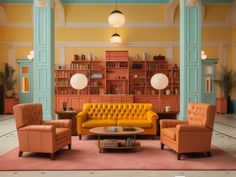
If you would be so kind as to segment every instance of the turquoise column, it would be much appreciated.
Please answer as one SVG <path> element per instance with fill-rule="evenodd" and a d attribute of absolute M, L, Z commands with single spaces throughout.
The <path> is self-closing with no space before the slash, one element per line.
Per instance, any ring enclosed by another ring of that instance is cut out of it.
<path fill-rule="evenodd" d="M 201 5 L 201 0 L 194 1 L 194 4 L 192 0 L 180 0 L 180 110 L 179 119 L 187 119 L 187 106 L 189 102 L 201 102 L 202 89 L 201 82 L 201 24 L 202 16 L 201 9 L 202 3 Z"/>
<path fill-rule="evenodd" d="M 43 104 L 43 109 L 44 119 L 52 119 L 54 116 L 54 19 L 53 4 L 53 0 L 48 0 L 42 1 L 38 0 L 34 0 L 33 3 L 34 28 L 34 62 L 33 66 L 34 70 L 34 102 L 39 102 Z"/>

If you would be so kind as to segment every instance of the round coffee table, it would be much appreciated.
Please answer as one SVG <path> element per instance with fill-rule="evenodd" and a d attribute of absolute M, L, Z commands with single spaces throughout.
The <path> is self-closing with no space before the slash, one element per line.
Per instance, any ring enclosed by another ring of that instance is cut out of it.
<path fill-rule="evenodd" d="M 138 135 L 144 132 L 145 131 L 141 128 L 137 127 L 117 127 L 113 126 L 115 127 L 99 127 L 93 128 L 89 130 L 92 134 L 94 134 L 98 136 L 98 146 L 100 154 L 102 151 L 102 149 L 115 149 L 113 150 L 120 149 L 135 149 L 139 147 L 140 147 L 141 144 L 140 143 L 136 141 L 136 135 Z M 112 137 L 116 136 L 121 137 L 125 139 L 125 141 L 115 140 L 111 140 L 109 139 L 105 140 L 101 140 L 101 137 Z"/>

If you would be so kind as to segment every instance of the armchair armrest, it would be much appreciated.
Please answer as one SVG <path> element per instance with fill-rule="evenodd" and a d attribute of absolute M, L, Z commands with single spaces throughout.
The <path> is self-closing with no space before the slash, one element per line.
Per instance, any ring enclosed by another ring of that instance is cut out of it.
<path fill-rule="evenodd" d="M 157 114 L 152 111 L 147 111 L 146 116 L 147 116 L 147 120 L 151 122 L 156 122 L 157 116 L 158 118 Z"/>
<path fill-rule="evenodd" d="M 72 121 L 68 119 L 60 119 L 62 120 L 58 120 L 44 121 L 41 123 L 44 125 L 53 125 L 57 128 L 71 128 L 72 124 Z"/>
<path fill-rule="evenodd" d="M 168 128 L 175 127 L 180 124 L 188 124 L 188 122 L 186 121 L 177 120 L 169 119 L 162 119 L 164 120 L 160 120 L 160 125 L 161 129 L 164 128 Z"/>
<path fill-rule="evenodd" d="M 45 132 L 50 132 L 55 133 L 55 126 L 53 125 L 30 125 L 23 127 L 17 130 L 22 131 L 30 131 Z"/>
<path fill-rule="evenodd" d="M 200 126 L 185 125 L 182 124 L 181 126 L 180 124 L 176 126 L 177 133 L 179 131 L 210 131 L 212 130 L 206 127 Z"/>
<path fill-rule="evenodd" d="M 176 140 L 179 152 L 187 152 L 185 151 L 194 152 L 208 151 L 210 150 L 212 134 L 212 129 L 211 129 L 207 127 L 196 126 L 188 125 L 177 125 L 176 130 Z"/>

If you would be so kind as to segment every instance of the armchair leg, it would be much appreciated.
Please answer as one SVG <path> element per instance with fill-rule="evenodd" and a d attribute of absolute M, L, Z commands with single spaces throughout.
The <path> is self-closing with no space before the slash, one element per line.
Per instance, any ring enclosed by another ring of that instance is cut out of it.
<path fill-rule="evenodd" d="M 54 154 L 55 153 L 51 153 L 50 156 L 51 156 L 51 160 L 54 160 L 55 159 Z"/>
<path fill-rule="evenodd" d="M 68 149 L 71 150 L 71 144 L 68 144 Z"/>
<path fill-rule="evenodd" d="M 177 153 L 177 160 L 181 160 L 181 153 Z"/>
<path fill-rule="evenodd" d="M 161 144 L 161 150 L 165 149 L 164 148 L 164 144 L 162 142 Z"/>
<path fill-rule="evenodd" d="M 82 139 L 82 135 L 80 133 L 79 138 L 80 141 Z"/>
<path fill-rule="evenodd" d="M 208 158 L 209 157 L 211 157 L 211 152 L 209 150 L 207 153 Z"/>
<path fill-rule="evenodd" d="M 23 151 L 19 151 L 18 156 L 18 157 L 22 157 L 23 153 Z"/>

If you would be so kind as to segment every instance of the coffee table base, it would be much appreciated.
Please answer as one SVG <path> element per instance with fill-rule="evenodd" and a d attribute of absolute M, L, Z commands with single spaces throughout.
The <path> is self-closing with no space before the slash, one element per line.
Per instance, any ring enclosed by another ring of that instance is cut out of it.
<path fill-rule="evenodd" d="M 126 139 L 126 141 L 125 142 L 120 140 L 119 142 L 117 139 L 118 146 L 108 146 L 103 144 L 102 141 L 104 140 L 101 140 L 101 137 L 105 137 L 106 136 L 102 136 L 98 135 L 98 143 L 99 153 L 102 153 L 102 150 L 105 149 L 120 150 L 135 150 L 141 146 L 141 143 L 136 141 L 136 136 L 132 136 L 132 140 L 131 141 L 130 143 L 132 144 L 128 145 L 127 144 L 127 139 L 130 138 L 131 138 L 129 135 L 129 137 L 125 137 Z"/>

